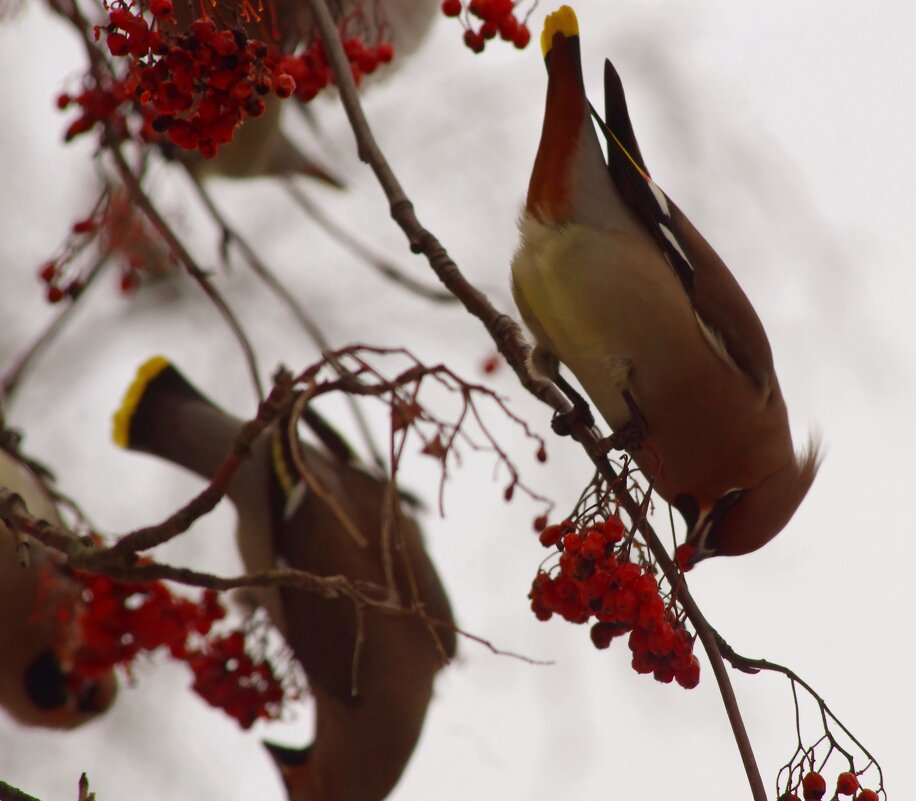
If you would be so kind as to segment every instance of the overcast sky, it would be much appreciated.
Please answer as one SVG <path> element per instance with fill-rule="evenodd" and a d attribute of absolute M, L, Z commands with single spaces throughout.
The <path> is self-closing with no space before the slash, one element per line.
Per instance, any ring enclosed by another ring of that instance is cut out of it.
<path fill-rule="evenodd" d="M 748 2 L 578 2 L 586 87 L 600 102 L 603 57 L 611 57 L 622 76 L 641 150 L 653 174 L 729 264 L 766 324 L 798 444 L 813 430 L 822 434 L 827 456 L 810 495 L 783 535 L 754 556 L 703 563 L 689 579 L 710 622 L 741 652 L 790 665 L 812 684 L 882 763 L 891 799 L 914 797 L 913 592 L 907 571 L 916 553 L 912 519 L 916 392 L 916 54 L 916 6 L 897 0 L 870 11 L 848 0 Z M 440 679 L 420 746 L 392 799 L 748 798 L 746 782 L 706 660 L 700 687 L 690 692 L 633 674 L 625 645 L 595 652 L 584 627 L 536 621 L 527 608 L 527 588 L 543 555 L 529 524 L 540 508 L 520 497 L 507 506 L 486 457 L 468 453 L 448 489 L 445 520 L 434 514 L 437 477 L 422 456 L 407 461 L 402 481 L 428 499 L 427 538 L 462 626 L 506 649 L 555 663 L 541 668 L 496 655 L 467 640 Z M 63 490 L 79 499 L 102 531 L 115 533 L 158 521 L 201 487 L 195 479 L 154 459 L 118 451 L 109 441 L 109 417 L 137 364 L 153 353 L 166 353 L 209 395 L 240 416 L 251 416 L 254 401 L 237 347 L 213 310 L 188 282 L 123 299 L 112 277 L 94 289 L 66 336 L 44 357 L 9 411 L 10 422 L 26 430 L 28 450 L 59 472 Z M 464 272 L 502 308 L 513 312 L 507 281 L 517 215 L 538 141 L 546 80 L 538 51 L 495 45 L 476 58 L 462 45 L 459 24 L 442 18 L 398 75 L 366 93 L 366 113 L 424 223 L 440 237 Z M 74 798 L 79 772 L 86 770 L 100 800 L 283 798 L 282 786 L 257 742 L 261 736 L 301 745 L 310 738 L 311 712 L 305 704 L 294 722 L 244 732 L 187 691 L 188 673 L 156 659 L 105 718 L 68 735 L 22 730 L 0 719 L 0 777 L 47 801 Z M 2 364 L 29 342 L 49 315 L 33 273 L 93 200 L 90 141 L 62 145 L 65 117 L 53 108 L 54 95 L 83 69 L 83 54 L 70 32 L 34 2 L 0 26 L 0 226 Z M 404 344 L 428 362 L 444 361 L 469 379 L 491 381 L 516 410 L 547 436 L 549 412 L 526 395 L 507 370 L 484 380 L 479 365 L 492 349 L 477 322 L 456 309 L 432 306 L 377 278 L 315 228 L 275 184 L 212 182 L 218 201 L 321 324 L 332 343 Z M 348 193 L 304 187 L 332 215 L 421 280 L 434 281 L 424 262 L 410 254 L 369 171 L 357 162 L 344 117 L 331 99 L 315 104 L 323 141 L 309 144 L 347 178 Z M 266 377 L 278 362 L 301 367 L 315 360 L 315 349 L 240 264 L 215 278 L 253 337 Z M 780 676 L 733 678 L 768 789 L 795 746 L 791 694 Z M 548 465 L 536 464 L 532 447 L 493 417 L 529 482 L 568 510 L 592 472 L 576 446 L 550 438 Z M 161 206 L 204 264 L 215 266 L 216 233 L 177 170 L 158 164 L 149 178 Z M 161 558 L 228 573 L 239 568 L 231 547 L 233 511 L 223 508 L 166 550 Z M 542 3 L 531 19 L 535 35 L 553 4 Z M 310 141 L 300 118 L 290 116 L 290 135 Z"/>

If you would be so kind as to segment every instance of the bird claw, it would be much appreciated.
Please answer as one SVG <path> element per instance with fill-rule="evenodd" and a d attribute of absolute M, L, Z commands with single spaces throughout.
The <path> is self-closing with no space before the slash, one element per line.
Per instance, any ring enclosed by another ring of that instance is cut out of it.
<path fill-rule="evenodd" d="M 551 421 L 551 429 L 559 436 L 570 436 L 577 425 L 582 425 L 591 429 L 595 424 L 594 418 L 587 403 L 580 397 L 573 400 L 572 408 L 568 411 L 555 413 Z"/>
<path fill-rule="evenodd" d="M 628 390 L 623 390 L 622 395 L 631 415 L 630 419 L 624 424 L 616 429 L 610 436 L 603 439 L 601 445 L 608 452 L 613 450 L 632 452 L 641 448 L 648 434 L 648 426 L 644 416 Z"/>
<path fill-rule="evenodd" d="M 588 402 L 561 375 L 557 374 L 552 379 L 570 401 L 573 408 L 566 412 L 556 412 L 551 421 L 552 430 L 559 436 L 570 436 L 577 424 L 590 428 L 596 424 Z"/>

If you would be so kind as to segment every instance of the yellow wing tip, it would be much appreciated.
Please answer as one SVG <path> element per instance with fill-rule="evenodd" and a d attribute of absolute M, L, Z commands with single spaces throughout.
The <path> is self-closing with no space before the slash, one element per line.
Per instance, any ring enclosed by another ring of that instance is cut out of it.
<path fill-rule="evenodd" d="M 555 34 L 559 33 L 567 37 L 579 36 L 579 31 L 577 18 L 573 9 L 569 5 L 564 5 L 546 17 L 541 37 L 541 48 L 545 58 L 550 51 Z"/>
<path fill-rule="evenodd" d="M 170 362 L 163 356 L 154 356 L 139 366 L 135 377 L 126 392 L 120 406 L 114 414 L 112 421 L 112 438 L 115 444 L 123 448 L 129 448 L 129 436 L 131 420 L 150 382 L 166 368 L 170 366 Z"/>

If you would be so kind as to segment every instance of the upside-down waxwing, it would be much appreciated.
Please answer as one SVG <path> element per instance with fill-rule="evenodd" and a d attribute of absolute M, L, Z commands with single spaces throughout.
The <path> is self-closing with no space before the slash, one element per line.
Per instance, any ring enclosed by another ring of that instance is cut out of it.
<path fill-rule="evenodd" d="M 27 567 L 19 561 L 17 537 L 0 521 L 0 705 L 16 720 L 25 725 L 70 729 L 89 721 L 109 708 L 116 697 L 117 682 L 111 671 L 94 680 L 78 680 L 67 672 L 68 653 L 71 649 L 67 632 L 55 613 L 71 611 L 78 600 L 81 587 L 69 577 L 57 555 L 36 541 L 29 539 Z M 21 496 L 30 514 L 59 527 L 63 525 L 52 500 L 39 479 L 15 457 L 0 448 L 0 485 Z"/>
<path fill-rule="evenodd" d="M 650 178 L 631 125 L 620 78 L 610 61 L 605 62 L 606 119 L 599 124 L 608 144 L 606 162 L 591 118 L 595 113 L 585 95 L 576 15 L 565 5 L 547 17 L 541 39 L 548 75 L 545 119 L 520 226 L 522 239 L 511 266 L 513 292 L 522 317 L 536 340 L 531 366 L 549 378 L 556 378 L 560 361 L 570 369 L 613 430 L 634 437 L 630 453 L 656 492 L 679 509 L 689 528 L 684 557 L 688 566 L 708 556 L 745 554 L 763 546 L 787 524 L 809 489 L 820 461 L 816 444 L 796 455 L 767 337 L 756 312 L 725 264 L 680 210 Z"/>
<path fill-rule="evenodd" d="M 386 614 L 366 607 L 358 658 L 354 661 L 358 627 L 354 606 L 344 598 L 329 599 L 317 593 L 284 587 L 259 597 L 304 669 L 316 706 L 316 739 L 305 749 L 267 745 L 286 783 L 290 801 L 382 801 L 396 784 L 417 742 L 431 696 L 435 673 L 455 652 L 454 624 L 448 599 L 424 547 L 418 524 L 401 508 L 392 520 L 390 556 L 401 605 L 408 610 L 415 598 L 431 619 L 442 624 L 433 631 L 414 614 Z M 324 576 L 343 575 L 353 581 L 385 585 L 383 534 L 387 482 L 369 473 L 334 446 L 334 456 L 302 441 L 298 444 L 312 481 L 303 491 L 282 425 L 260 437 L 230 483 L 228 494 L 238 512 L 238 545 L 249 572 L 284 564 Z M 243 424 L 211 403 L 162 357 L 155 357 L 143 365 L 115 417 L 115 441 L 129 449 L 150 453 L 190 469 L 206 479 L 213 476 Z"/>

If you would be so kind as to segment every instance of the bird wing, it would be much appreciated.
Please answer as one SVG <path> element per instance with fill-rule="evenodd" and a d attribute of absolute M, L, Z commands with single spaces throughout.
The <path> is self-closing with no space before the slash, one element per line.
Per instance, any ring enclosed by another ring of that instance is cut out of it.
<path fill-rule="evenodd" d="M 772 353 L 763 326 L 752 305 L 723 261 L 682 212 L 653 181 L 642 157 L 629 116 L 622 82 L 612 62 L 605 60 L 605 120 L 601 119 L 592 107 L 592 114 L 598 121 L 607 142 L 609 172 L 618 192 L 659 246 L 691 301 L 701 330 L 714 351 L 731 367 L 747 377 L 766 397 L 774 389 L 775 381 Z"/>

